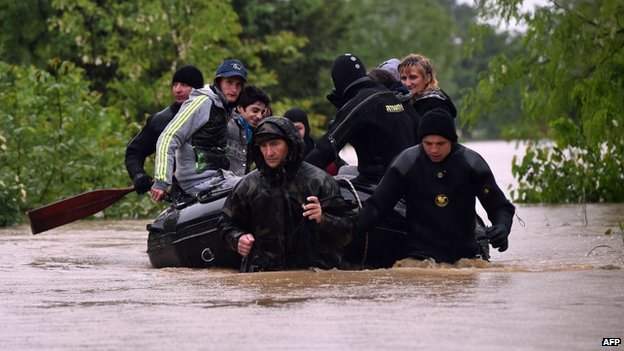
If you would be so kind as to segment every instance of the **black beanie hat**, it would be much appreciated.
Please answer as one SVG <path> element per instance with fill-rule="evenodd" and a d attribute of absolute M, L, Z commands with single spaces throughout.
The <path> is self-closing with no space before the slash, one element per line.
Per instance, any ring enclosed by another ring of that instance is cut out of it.
<path fill-rule="evenodd" d="M 300 122 L 304 124 L 305 128 L 305 136 L 309 136 L 310 130 L 309 123 L 307 114 L 304 110 L 297 108 L 292 108 L 285 112 L 284 117 L 288 119 L 294 123 L 295 122 Z"/>
<path fill-rule="evenodd" d="M 172 84 L 178 82 L 186 84 L 196 89 L 201 89 L 204 85 L 204 80 L 201 71 L 192 65 L 186 65 L 177 69 L 173 76 L 172 80 Z"/>
<path fill-rule="evenodd" d="M 334 86 L 339 96 L 344 96 L 345 92 L 350 85 L 357 80 L 366 77 L 366 70 L 362 61 L 354 55 L 349 53 L 338 56 L 334 61 L 331 70 L 331 75 Z"/>
<path fill-rule="evenodd" d="M 426 135 L 439 135 L 453 142 L 457 142 L 458 137 L 456 133 L 456 130 L 453 119 L 447 111 L 441 108 L 436 108 L 424 114 L 420 123 L 418 138 L 420 142 Z"/>

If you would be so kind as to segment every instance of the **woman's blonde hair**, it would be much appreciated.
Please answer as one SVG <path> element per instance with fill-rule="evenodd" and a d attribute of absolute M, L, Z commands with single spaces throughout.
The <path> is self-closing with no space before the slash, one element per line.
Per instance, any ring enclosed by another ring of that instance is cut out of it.
<path fill-rule="evenodd" d="M 425 78 L 428 78 L 428 80 L 424 90 L 430 90 L 438 87 L 438 83 L 433 65 L 430 59 L 423 55 L 417 54 L 412 53 L 404 57 L 399 64 L 397 68 L 400 74 L 402 74 L 404 70 L 410 67 L 415 66 L 419 69 Z"/>

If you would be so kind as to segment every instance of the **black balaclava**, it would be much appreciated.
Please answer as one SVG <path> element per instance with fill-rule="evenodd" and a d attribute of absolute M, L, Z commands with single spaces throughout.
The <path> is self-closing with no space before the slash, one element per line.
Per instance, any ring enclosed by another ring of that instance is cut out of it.
<path fill-rule="evenodd" d="M 310 135 L 310 129 L 309 122 L 307 114 L 304 110 L 297 108 L 290 108 L 284 115 L 285 118 L 288 119 L 294 123 L 299 122 L 303 123 L 305 130 L 303 138 L 304 142 L 306 146 L 306 150 L 305 155 L 309 154 L 314 148 L 316 143 Z"/>
<path fill-rule="evenodd" d="M 348 53 L 338 56 L 334 61 L 331 70 L 331 76 L 338 96 L 343 97 L 346 91 L 354 82 L 362 80 L 362 78 L 368 79 L 366 75 L 366 69 L 362 61 L 354 55 Z"/>
<path fill-rule="evenodd" d="M 310 132 L 310 128 L 307 114 L 304 110 L 297 108 L 292 108 L 285 112 L 284 117 L 288 119 L 294 123 L 295 122 L 300 122 L 304 124 L 305 128 L 305 132 L 304 137 L 305 137 L 309 136 Z"/>

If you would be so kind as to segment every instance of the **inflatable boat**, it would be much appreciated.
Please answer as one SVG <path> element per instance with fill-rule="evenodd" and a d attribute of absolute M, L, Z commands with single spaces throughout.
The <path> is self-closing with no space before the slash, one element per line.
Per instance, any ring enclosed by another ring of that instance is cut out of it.
<path fill-rule="evenodd" d="M 217 226 L 221 214 L 221 210 L 229 191 L 221 191 L 216 193 L 200 194 L 195 198 L 175 202 L 165 210 L 148 226 L 148 245 L 147 252 L 152 266 L 156 268 L 176 267 L 206 268 L 210 267 L 239 268 L 241 259 L 239 254 L 227 248 L 220 236 Z M 404 246 L 406 236 L 405 207 L 400 202 L 395 208 L 394 213 L 379 224 L 365 236 L 355 238 L 345 249 L 345 258 L 349 266 L 356 268 L 378 268 L 391 267 L 400 255 L 400 251 Z M 354 206 L 358 206 L 374 192 L 374 185 L 355 185 L 350 181 L 353 177 L 337 175 L 336 178 L 341 187 L 343 197 Z"/>

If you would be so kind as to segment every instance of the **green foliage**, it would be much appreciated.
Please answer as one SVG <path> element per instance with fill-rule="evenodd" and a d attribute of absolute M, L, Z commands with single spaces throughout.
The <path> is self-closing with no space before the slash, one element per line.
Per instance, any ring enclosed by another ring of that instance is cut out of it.
<path fill-rule="evenodd" d="M 4 0 L 0 2 L 0 34 L 0 56 L 4 62 L 16 64 L 32 64 L 36 65 L 45 64 L 47 51 L 55 44 L 52 39 L 54 35 L 47 30 L 46 20 L 51 14 L 51 9 L 47 2 L 43 2 L 35 0 L 12 1 Z"/>
<path fill-rule="evenodd" d="M 526 154 L 519 164 L 514 164 L 513 172 L 521 184 L 515 195 L 518 201 L 535 202 L 624 202 L 624 105 L 620 102 L 624 92 L 624 3 L 599 0 L 582 0 L 563 2 L 551 1 L 547 7 L 539 9 L 532 15 L 517 13 L 518 0 L 481 1 L 481 13 L 522 18 L 529 26 L 522 43 L 525 53 L 512 58 L 500 57 L 490 65 L 490 71 L 468 95 L 470 106 L 467 110 L 468 119 L 476 120 L 485 110 L 510 106 L 503 93 L 513 88 L 520 92 L 522 119 L 513 126 L 514 134 L 534 141 L 528 143 Z"/>
<path fill-rule="evenodd" d="M 442 2 L 433 0 L 421 1 L 413 1 L 389 0 L 382 3 L 374 0 L 362 0 L 350 7 L 353 12 L 353 20 L 350 31 L 341 44 L 342 52 L 352 52 L 360 56 L 369 70 L 386 60 L 395 57 L 400 59 L 410 53 L 418 53 L 430 57 L 437 68 L 438 77 L 442 87 L 452 95 L 456 93 L 458 89 L 452 78 L 459 58 L 459 51 L 460 47 L 455 40 L 459 34 L 459 30 L 455 24 L 449 7 L 455 6 L 453 1 L 445 6 Z"/>
<path fill-rule="evenodd" d="M 129 182 L 122 161 L 127 141 L 139 130 L 145 117 L 171 103 L 171 77 L 175 69 L 182 64 L 191 63 L 203 70 L 206 83 L 211 83 L 211 75 L 223 59 L 233 57 L 241 59 L 248 68 L 250 81 L 261 86 L 277 83 L 275 71 L 264 67 L 259 55 L 265 55 L 278 59 L 294 56 L 306 40 L 288 32 L 269 33 L 257 39 L 240 38 L 242 28 L 234 11 L 228 1 L 189 0 L 184 2 L 148 1 L 77 1 L 55 0 L 51 2 L 26 1 L 18 3 L 3 2 L 0 17 L 4 29 L 0 37 L 0 57 L 7 60 L 2 64 L 2 88 L 0 102 L 7 106 L 2 115 L 3 146 L 0 191 L 4 205 L 2 226 L 21 219 L 14 214 L 72 195 L 97 188 L 127 186 Z M 133 217 L 152 215 L 164 206 L 152 202 L 144 196 L 129 195 L 118 204 L 107 209 L 106 215 Z"/>
<path fill-rule="evenodd" d="M 348 27 L 345 22 L 348 18 L 344 11 L 344 2 L 340 1 L 309 0 L 289 1 L 270 1 L 251 0 L 247 1 L 233 1 L 235 12 L 239 13 L 244 30 L 242 34 L 243 38 L 257 40 L 268 34 L 273 35 L 280 33 L 292 33 L 301 40 L 291 47 L 289 54 L 278 57 L 272 53 L 260 53 L 259 57 L 263 63 L 271 66 L 279 79 L 279 85 L 275 84 L 267 86 L 273 95 L 280 96 L 288 96 L 294 98 L 308 98 L 319 95 L 319 67 L 328 67 L 336 55 L 336 48 L 340 38 L 340 34 Z"/>
<path fill-rule="evenodd" d="M 55 201 L 67 194 L 76 194 L 88 189 L 118 185 L 123 171 L 119 165 L 125 139 L 123 132 L 123 122 L 116 111 L 98 105 L 99 95 L 90 91 L 82 70 L 67 62 L 50 61 L 49 72 L 29 66 L 13 66 L 0 63 L 0 103 L 3 107 L 0 130 L 12 132 L 3 136 L 3 153 L 1 168 L 4 201 L 14 213 L 17 204 L 22 211 Z M 8 222 L 21 219 L 15 217 Z"/>
<path fill-rule="evenodd" d="M 20 210 L 26 201 L 26 193 L 24 185 L 20 182 L 19 177 L 7 169 L 3 165 L 0 169 L 2 172 L 0 175 L 0 227 L 8 226 L 18 221 L 20 217 Z M 3 152 L 0 155 L 1 164 L 4 165 L 6 156 L 5 152 L 6 148 L 5 141 L 7 139 L 0 135 L 0 148 Z"/>
<path fill-rule="evenodd" d="M 171 102 L 169 85 L 172 73 L 177 67 L 185 63 L 192 63 L 201 69 L 207 79 L 224 58 L 235 56 L 240 45 L 237 35 L 242 30 L 227 1 L 201 1 L 169 2 L 160 0 L 152 1 L 110 1 L 105 4 L 94 1 L 74 1 L 56 0 L 51 3 L 55 13 L 48 21 L 50 29 L 55 32 L 66 45 L 65 49 L 50 53 L 76 63 L 85 69 L 95 89 L 103 93 L 103 103 L 118 105 L 122 114 L 133 119 L 137 116 L 141 118 Z"/>
<path fill-rule="evenodd" d="M 274 109 L 275 113 L 282 113 L 291 107 L 305 108 L 308 112 L 313 135 L 320 135 L 326 127 L 329 117 L 335 115 L 335 109 L 324 97 L 331 87 L 329 69 L 334 58 L 340 53 L 339 44 L 350 26 L 352 18 L 347 10 L 350 5 L 359 6 L 359 3 L 348 4 L 344 1 L 310 0 L 275 0 L 271 1 L 259 0 L 233 0 L 233 7 L 238 14 L 244 29 L 242 36 L 246 40 L 258 40 L 268 35 L 289 33 L 299 39 L 286 54 L 279 56 L 271 52 L 260 52 L 258 56 L 264 65 L 271 68 L 275 75 L 276 80 L 262 86 L 279 105 L 287 104 L 284 110 Z"/>
<path fill-rule="evenodd" d="M 229 1 L 188 0 L 180 2 L 158 0 L 112 1 L 103 2 L 89 0 L 79 1 L 56 0 L 49 2 L 26 1 L 17 3 L 7 3 L 0 14 L 4 30 L 0 38 L 0 55 L 7 63 L 18 64 L 32 63 L 41 69 L 51 57 L 71 62 L 84 69 L 91 88 L 102 93 L 101 103 L 108 106 L 115 105 L 128 122 L 135 121 L 142 122 L 146 116 L 171 103 L 170 83 L 173 72 L 182 64 L 194 64 L 203 71 L 207 84 L 222 60 L 233 57 L 241 59 L 249 70 L 251 81 L 260 86 L 277 85 L 277 75 L 272 67 L 267 69 L 259 58 L 263 55 L 279 61 L 295 56 L 306 40 L 284 31 L 263 34 L 251 39 L 241 38 L 242 26 Z M 26 32 L 16 28 L 28 28 Z"/>

